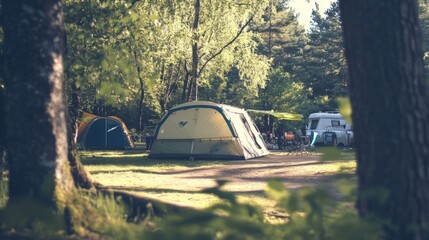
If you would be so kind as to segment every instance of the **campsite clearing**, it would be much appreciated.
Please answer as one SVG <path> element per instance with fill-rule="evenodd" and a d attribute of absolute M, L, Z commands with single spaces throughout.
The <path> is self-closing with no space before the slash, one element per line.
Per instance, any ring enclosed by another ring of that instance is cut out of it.
<path fill-rule="evenodd" d="M 306 186 L 326 186 L 335 193 L 339 193 L 335 189 L 335 176 L 339 173 L 345 173 L 351 182 L 355 181 L 354 171 L 356 166 L 353 153 L 343 153 L 340 159 L 333 161 L 320 161 L 320 155 L 287 155 L 282 152 L 273 152 L 268 156 L 261 158 L 237 161 L 200 161 L 178 160 L 152 160 L 147 158 L 147 154 L 141 149 L 126 151 L 87 151 L 81 153 L 83 163 L 94 179 L 100 183 L 113 189 L 130 192 L 141 196 L 153 198 L 178 205 L 200 208 L 208 207 L 214 203 L 220 201 L 216 196 L 200 192 L 201 190 L 216 186 L 216 180 L 226 180 L 230 181 L 223 187 L 223 190 L 235 193 L 240 201 L 258 205 L 262 207 L 266 216 L 279 216 L 279 211 L 275 206 L 275 201 L 266 196 L 265 191 L 268 180 L 275 178 L 281 180 L 287 189 L 294 189 Z"/>

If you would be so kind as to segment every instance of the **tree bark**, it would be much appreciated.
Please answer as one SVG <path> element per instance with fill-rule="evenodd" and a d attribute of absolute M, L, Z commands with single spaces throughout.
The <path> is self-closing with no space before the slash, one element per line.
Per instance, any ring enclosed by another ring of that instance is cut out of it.
<path fill-rule="evenodd" d="M 37 0 L 18 1 L 14 0 L 3 0 L 3 7 L 5 59 L 5 82 L 6 88 L 5 97 L 6 103 L 7 143 L 8 159 L 10 159 L 9 192 L 10 199 L 8 205 L 13 204 L 24 198 L 29 199 L 33 202 L 43 203 L 58 211 L 63 216 L 67 200 L 74 188 L 67 156 L 68 151 L 66 117 L 66 108 L 64 103 L 63 86 L 63 16 L 61 0 L 51 0 L 47 1 Z"/>
<path fill-rule="evenodd" d="M 140 67 L 136 67 L 140 70 L 138 70 L 139 74 L 140 91 L 139 106 L 139 127 L 138 132 L 141 133 L 142 133 L 144 126 L 143 121 L 144 99 L 145 95 L 144 86 L 144 81 L 142 77 L 140 75 L 141 70 Z"/>
<path fill-rule="evenodd" d="M 185 73 L 184 79 L 184 83 L 182 91 L 182 101 L 187 101 L 187 97 L 186 99 L 187 93 L 186 95 L 187 90 L 188 82 L 190 74 L 188 70 L 186 60 L 184 63 L 184 75 Z"/>
<path fill-rule="evenodd" d="M 198 69 L 199 62 L 198 51 L 198 47 L 199 35 L 198 31 L 200 12 L 200 0 L 195 0 L 194 9 L 194 16 L 193 29 L 192 27 L 193 32 L 192 53 L 192 64 L 191 77 L 192 89 L 191 100 L 197 101 L 198 99 L 198 76 L 199 78 Z"/>
<path fill-rule="evenodd" d="M 418 19 L 417 0 L 391 0 L 387 1 L 341 0 L 340 4 L 343 25 L 346 55 L 350 74 L 350 94 L 353 111 L 353 123 L 356 142 L 358 165 L 357 169 L 359 189 L 357 207 L 362 217 L 374 216 L 382 220 L 386 239 L 397 240 L 401 239 L 418 240 L 429 239 L 428 229 L 429 225 L 429 127 L 429 109 L 427 105 L 429 101 L 429 87 L 424 75 L 423 53 L 421 43 L 421 36 Z"/>
<path fill-rule="evenodd" d="M 75 135 L 77 135 L 77 130 L 73 130 L 76 124 L 77 128 L 77 119 L 74 120 L 76 121 L 73 125 L 73 120 L 70 120 L 67 126 L 67 130 L 68 152 L 68 160 L 70 167 L 71 174 L 73 178 L 74 186 L 80 188 L 89 189 L 96 185 L 97 185 L 91 178 L 89 173 L 85 170 L 80 160 L 80 157 L 77 151 L 76 143 L 75 139 Z"/>
<path fill-rule="evenodd" d="M 5 132 L 6 132 L 5 111 L 4 92 L 4 88 L 0 88 L 0 138 L 0 183 L 3 179 L 3 174 L 5 170 L 6 162 L 6 144 L 7 146 L 6 140 L 6 136 Z"/>
<path fill-rule="evenodd" d="M 77 85 L 76 78 L 73 78 L 71 85 L 71 105 L 68 112 L 69 112 L 70 116 L 69 115 L 70 127 L 71 132 L 70 133 L 72 137 L 72 142 L 68 142 L 71 143 L 76 144 L 77 142 L 78 132 L 78 128 L 79 122 L 78 124 L 79 114 L 79 109 L 80 103 Z"/>
<path fill-rule="evenodd" d="M 135 50 L 133 50 L 134 58 L 136 62 L 136 68 L 140 86 L 139 84 L 140 90 L 139 88 L 140 94 L 139 102 L 139 106 L 138 125 L 139 123 L 138 129 L 138 133 L 142 133 L 143 129 L 143 117 L 144 99 L 145 95 L 144 86 L 144 80 L 141 75 L 142 75 L 142 71 L 141 68 L 138 63 L 137 51 Z"/>

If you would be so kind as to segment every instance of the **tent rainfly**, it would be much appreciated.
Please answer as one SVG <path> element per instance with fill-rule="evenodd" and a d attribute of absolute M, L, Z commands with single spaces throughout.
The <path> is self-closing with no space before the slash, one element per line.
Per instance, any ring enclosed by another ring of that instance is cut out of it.
<path fill-rule="evenodd" d="M 101 117 L 87 113 L 84 113 L 78 129 L 78 134 L 77 143 L 80 148 L 89 149 L 130 149 L 134 148 L 134 144 L 127 128 L 124 122 L 120 118 L 112 116 L 106 117 Z"/>
<path fill-rule="evenodd" d="M 197 159 L 247 159 L 265 156 L 269 154 L 264 144 L 261 134 L 245 110 L 231 106 L 204 101 L 195 101 L 182 104 L 172 108 L 168 112 L 159 123 L 155 132 L 154 138 L 149 157 L 152 158 L 174 158 Z"/>

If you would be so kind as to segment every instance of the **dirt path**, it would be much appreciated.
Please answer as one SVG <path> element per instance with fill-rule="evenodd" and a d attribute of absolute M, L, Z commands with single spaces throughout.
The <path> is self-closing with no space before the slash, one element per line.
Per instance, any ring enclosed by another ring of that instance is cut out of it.
<path fill-rule="evenodd" d="M 200 191 L 205 188 L 212 187 L 215 185 L 215 180 L 227 180 L 229 181 L 224 190 L 236 192 L 248 192 L 263 191 L 267 180 L 274 178 L 278 178 L 284 182 L 288 188 L 293 188 L 310 184 L 316 184 L 324 180 L 325 176 L 330 171 L 335 171 L 338 169 L 331 169 L 331 165 L 324 163 L 320 163 L 317 156 L 288 156 L 272 155 L 263 158 L 241 161 L 226 162 L 226 165 L 202 167 L 183 170 L 174 170 L 156 174 L 147 177 L 146 181 L 151 182 L 157 185 L 167 185 L 172 189 L 192 191 Z"/>
<path fill-rule="evenodd" d="M 263 158 L 254 159 L 243 161 L 228 161 L 221 164 L 209 165 L 205 165 L 197 167 L 181 167 L 126 169 L 119 171 L 109 171 L 92 175 L 102 183 L 116 189 L 130 191 L 139 194 L 157 198 L 170 202 L 191 206 L 196 206 L 201 204 L 202 208 L 214 200 L 208 200 L 206 194 L 202 194 L 200 190 L 216 186 L 216 180 L 228 180 L 228 183 L 224 186 L 224 190 L 244 195 L 255 196 L 262 196 L 268 180 L 274 178 L 281 180 L 285 185 L 286 188 L 291 189 L 306 186 L 329 184 L 332 182 L 332 176 L 343 169 L 349 170 L 354 168 L 355 163 L 351 161 L 319 162 L 319 155 L 299 155 L 293 156 L 287 155 L 277 152 Z"/>

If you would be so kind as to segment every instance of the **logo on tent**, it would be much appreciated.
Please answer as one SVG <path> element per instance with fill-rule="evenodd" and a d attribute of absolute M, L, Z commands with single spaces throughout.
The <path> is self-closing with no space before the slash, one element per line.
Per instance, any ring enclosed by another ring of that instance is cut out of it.
<path fill-rule="evenodd" d="M 110 132 L 116 129 L 117 128 L 119 127 L 117 126 L 116 126 L 112 128 L 107 131 Z"/>
<path fill-rule="evenodd" d="M 181 129 L 182 128 L 189 122 L 185 121 L 182 121 L 178 123 L 178 125 Z"/>

